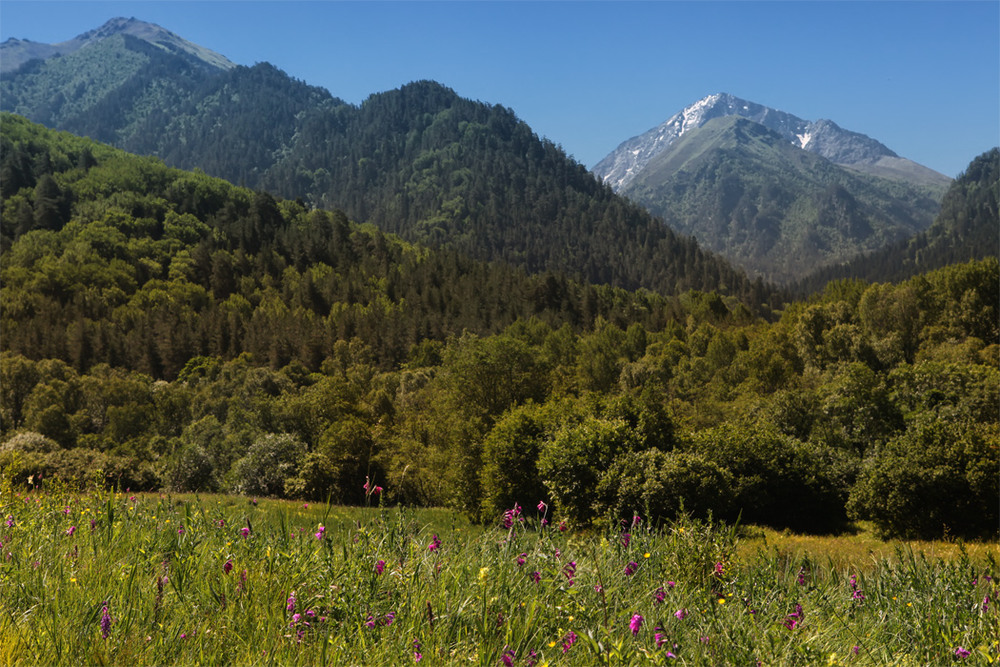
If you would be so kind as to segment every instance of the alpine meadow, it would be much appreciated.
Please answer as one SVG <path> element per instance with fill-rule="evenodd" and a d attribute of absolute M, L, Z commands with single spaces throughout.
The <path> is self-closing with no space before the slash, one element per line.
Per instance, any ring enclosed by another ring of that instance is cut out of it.
<path fill-rule="evenodd" d="M 906 159 L 869 136 L 720 93 L 703 98 L 620 146 L 590 171 L 504 106 L 474 101 L 433 80 L 415 81 L 352 105 L 265 62 L 246 67 L 144 20 L 117 19 L 57 45 L 8 38 L 0 53 L 0 665 L 151 665 L 915 665 L 1000 664 L 1000 148 L 986 146 L 955 179 Z"/>

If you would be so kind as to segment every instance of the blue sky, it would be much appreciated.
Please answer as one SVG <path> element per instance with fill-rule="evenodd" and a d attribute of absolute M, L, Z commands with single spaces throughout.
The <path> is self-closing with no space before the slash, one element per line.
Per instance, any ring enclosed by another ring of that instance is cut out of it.
<path fill-rule="evenodd" d="M 715 92 L 726 92 L 812 120 L 828 117 L 845 128 L 871 135 L 902 155 L 954 177 L 977 155 L 1000 142 L 1000 4 L 996 2 L 603 2 L 368 2 L 176 1 L 116 2 L 3 0 L 0 4 L 0 40 L 15 37 L 50 43 L 67 40 L 116 16 L 131 16 L 158 24 L 247 66 L 264 60 L 347 101 L 358 104 L 370 94 L 422 79 L 436 79 L 465 97 L 504 105 L 589 168 L 623 141 L 658 124 L 688 104 Z"/>

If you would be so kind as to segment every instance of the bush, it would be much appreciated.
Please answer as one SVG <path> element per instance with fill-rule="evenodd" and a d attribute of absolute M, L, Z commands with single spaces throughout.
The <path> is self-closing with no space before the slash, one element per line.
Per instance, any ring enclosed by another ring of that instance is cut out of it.
<path fill-rule="evenodd" d="M 611 521 L 630 518 L 637 513 L 654 523 L 678 518 L 685 512 L 697 518 L 707 518 L 710 514 L 725 515 L 730 511 L 732 476 L 727 470 L 697 454 L 676 451 L 666 452 L 654 448 L 638 453 L 619 456 L 611 467 L 603 476 L 597 488 L 597 496 L 601 499 L 599 511 Z"/>
<path fill-rule="evenodd" d="M 233 466 L 233 486 L 237 492 L 249 495 L 274 496 L 284 495 L 286 480 L 297 477 L 299 465 L 306 453 L 305 445 L 298 437 L 288 434 L 264 434 L 255 440 L 246 455 Z"/>
<path fill-rule="evenodd" d="M 997 472 L 1000 467 L 1000 429 L 995 425 L 977 425 L 958 423 L 931 422 L 920 424 L 893 440 L 867 464 L 850 495 L 848 509 L 856 518 L 871 519 L 883 535 L 907 538 L 933 539 L 948 536 L 996 538 L 1000 519 L 997 504 L 1000 488 Z"/>

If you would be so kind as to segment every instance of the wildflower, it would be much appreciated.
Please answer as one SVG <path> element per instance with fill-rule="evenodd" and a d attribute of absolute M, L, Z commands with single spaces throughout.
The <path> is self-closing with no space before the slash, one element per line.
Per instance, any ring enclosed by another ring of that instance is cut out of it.
<path fill-rule="evenodd" d="M 515 651 L 508 646 L 506 646 L 502 654 L 501 659 L 502 664 L 506 667 L 511 667 L 513 666 L 516 655 Z"/>
<path fill-rule="evenodd" d="M 537 663 L 539 657 L 538 653 L 534 650 L 530 650 L 526 658 L 526 663 L 527 667 L 534 667 Z"/>
<path fill-rule="evenodd" d="M 375 572 L 379 575 L 383 573 L 385 566 L 385 560 L 380 559 L 375 563 L 374 568 Z"/>
<path fill-rule="evenodd" d="M 239 532 L 243 538 L 248 538 L 251 532 L 249 527 L 242 527 Z"/>
<path fill-rule="evenodd" d="M 558 529 L 560 532 L 564 532 L 567 530 L 567 526 L 565 521 L 560 521 L 559 526 L 558 524 Z"/>
<path fill-rule="evenodd" d="M 577 641 L 577 635 L 572 631 L 568 631 L 564 637 L 562 641 L 562 651 L 564 654 L 568 652 L 573 644 Z"/>
<path fill-rule="evenodd" d="M 301 614 L 295 613 L 292 617 L 290 624 L 289 622 L 289 627 L 293 627 L 298 624 L 301 618 Z"/>
<path fill-rule="evenodd" d="M 852 648 L 852 652 L 854 655 L 858 655 L 860 651 L 860 646 L 855 644 Z"/>
<path fill-rule="evenodd" d="M 631 537 L 630 533 L 624 532 L 621 537 L 622 546 L 627 548 L 630 543 Z"/>
<path fill-rule="evenodd" d="M 414 656 L 414 662 L 420 662 L 422 658 L 422 654 L 420 652 L 422 647 L 418 640 L 413 640 Z"/>
<path fill-rule="evenodd" d="M 549 525 L 549 521 L 546 517 L 541 520 L 541 524 L 543 527 Z"/>
<path fill-rule="evenodd" d="M 95 530 L 96 526 L 96 521 L 93 517 L 90 520 L 90 528 L 92 533 Z"/>
<path fill-rule="evenodd" d="M 395 618 L 395 612 L 389 611 L 385 616 L 383 620 L 384 625 L 388 626 L 392 624 Z"/>
<path fill-rule="evenodd" d="M 530 577 L 535 584 L 539 583 L 541 579 L 541 574 L 537 571 L 533 571 L 530 575 Z"/>
<path fill-rule="evenodd" d="M 185 530 L 183 526 L 181 528 L 180 526 L 177 532 L 179 535 L 183 535 L 185 534 Z"/>
<path fill-rule="evenodd" d="M 970 651 L 966 649 L 961 646 L 957 646 L 954 651 L 954 655 L 958 658 L 963 659 L 967 658 L 971 655 Z"/>
<path fill-rule="evenodd" d="M 303 505 L 303 509 L 308 509 L 309 506 L 308 503 L 304 503 Z"/>
<path fill-rule="evenodd" d="M 526 556 L 527 556 L 526 552 L 522 552 L 516 559 L 516 563 L 519 567 L 524 565 L 526 561 Z"/>
<path fill-rule="evenodd" d="M 659 587 L 654 594 L 654 600 L 656 604 L 661 604 L 665 601 L 666 593 L 663 587 Z"/>
<path fill-rule="evenodd" d="M 224 563 L 223 567 L 224 573 L 228 575 L 231 571 L 233 567 L 233 564 L 230 558 Z"/>
<path fill-rule="evenodd" d="M 668 581 L 666 584 L 669 589 L 673 589 L 675 586 L 676 585 L 674 581 Z"/>
<path fill-rule="evenodd" d="M 325 532 L 325 528 L 326 527 L 321 524 L 319 527 L 318 531 L 314 534 L 316 539 L 319 540 L 323 539 Z"/>
<path fill-rule="evenodd" d="M 568 586 L 572 586 L 574 583 L 574 579 L 576 567 L 576 562 L 571 560 L 563 569 L 563 573 L 566 577 L 568 581 Z"/>
<path fill-rule="evenodd" d="M 102 637 L 103 639 L 107 639 L 110 633 L 111 621 L 111 617 L 109 613 L 107 603 L 105 603 L 102 610 L 102 616 L 100 622 L 100 626 Z"/>
<path fill-rule="evenodd" d="M 5 526 L 9 528 L 14 526 L 14 520 L 13 515 L 8 515 L 5 522 Z"/>
<path fill-rule="evenodd" d="M 805 568 L 800 568 L 798 572 L 797 579 L 797 584 L 803 587 L 806 583 L 805 574 Z"/>
<path fill-rule="evenodd" d="M 433 552 L 440 548 L 441 544 L 440 540 L 436 534 L 434 534 L 431 542 L 428 546 L 429 551 Z"/>
<path fill-rule="evenodd" d="M 537 510 L 544 513 L 547 509 L 547 504 L 543 501 L 539 501 L 538 505 L 537 506 Z"/>
<path fill-rule="evenodd" d="M 681 608 L 674 613 L 674 616 L 679 620 L 685 619 L 688 615 L 686 608 Z"/>
<path fill-rule="evenodd" d="M 667 642 L 667 638 L 662 627 L 657 625 L 654 630 L 654 641 L 657 648 L 661 648 L 663 644 Z"/>
<path fill-rule="evenodd" d="M 290 612 L 294 612 L 296 603 L 295 593 L 293 590 L 288 597 L 286 607 L 286 611 Z"/>
<path fill-rule="evenodd" d="M 634 637 L 637 635 L 641 627 L 644 620 L 643 616 L 639 614 L 634 614 L 630 620 L 629 627 Z"/>
<path fill-rule="evenodd" d="M 365 623 L 366 626 L 370 628 L 374 628 L 375 626 L 375 621 L 374 617 L 370 614 L 369 614 Z"/>
<path fill-rule="evenodd" d="M 594 587 L 595 592 L 602 594 L 604 590 L 602 585 L 598 584 L 594 585 Z"/>
<path fill-rule="evenodd" d="M 625 575 L 630 576 L 636 572 L 639 566 L 637 562 L 630 561 L 626 566 L 624 570 Z"/>
<path fill-rule="evenodd" d="M 714 568 L 714 576 L 720 579 L 723 575 L 724 571 L 723 562 L 716 562 Z"/>
<path fill-rule="evenodd" d="M 64 533 L 68 536 L 73 536 L 76 530 L 76 526 L 74 525 L 75 526 L 70 526 L 70 528 Z"/>
<path fill-rule="evenodd" d="M 981 608 L 982 613 L 986 613 L 989 608 L 990 599 L 990 595 L 988 594 L 984 597 Z"/>
<path fill-rule="evenodd" d="M 636 514 L 633 518 L 632 523 L 633 526 L 640 524 L 642 520 L 640 516 Z"/>
<path fill-rule="evenodd" d="M 65 515 L 69 515 L 71 510 L 70 509 L 67 505 L 63 511 L 63 512 Z"/>

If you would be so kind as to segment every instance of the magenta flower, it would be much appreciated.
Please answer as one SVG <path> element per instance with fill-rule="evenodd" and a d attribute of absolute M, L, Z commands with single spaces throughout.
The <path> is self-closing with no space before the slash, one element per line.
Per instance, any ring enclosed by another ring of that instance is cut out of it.
<path fill-rule="evenodd" d="M 630 576 L 636 572 L 639 566 L 637 562 L 631 561 L 626 566 L 624 572 L 626 576 Z"/>
<path fill-rule="evenodd" d="M 429 551 L 433 552 L 439 549 L 441 545 L 441 541 L 436 534 L 434 534 L 431 542 L 428 546 Z"/>
<path fill-rule="evenodd" d="M 630 620 L 629 627 L 634 637 L 637 635 L 641 627 L 644 620 L 643 616 L 639 614 L 634 614 Z"/>
<path fill-rule="evenodd" d="M 659 587 L 654 594 L 654 600 L 656 604 L 661 604 L 665 601 L 666 593 L 663 587 Z"/>
<path fill-rule="evenodd" d="M 676 585 L 674 581 L 668 581 L 666 585 L 667 585 L 668 588 L 673 589 L 675 586 Z"/>
<path fill-rule="evenodd" d="M 860 651 L 860 646 L 855 644 L 852 648 L 852 652 L 854 655 L 858 655 Z"/>
<path fill-rule="evenodd" d="M 656 626 L 654 630 L 654 642 L 657 648 L 660 648 L 668 641 L 663 629 L 661 626 Z"/>
<path fill-rule="evenodd" d="M 239 532 L 243 538 L 248 538 L 251 532 L 249 527 L 242 527 Z"/>
<path fill-rule="evenodd" d="M 9 528 L 14 526 L 14 519 L 12 515 L 8 515 L 5 522 L 5 526 Z"/>
<path fill-rule="evenodd" d="M 567 530 L 567 526 L 565 521 L 560 521 L 559 526 L 558 524 L 558 529 L 560 532 L 564 532 Z"/>
<path fill-rule="evenodd" d="M 577 635 L 573 631 L 569 631 L 564 637 L 562 641 L 562 651 L 564 654 L 568 652 L 572 646 L 577 640 Z"/>
<path fill-rule="evenodd" d="M 180 527 L 177 532 L 180 536 L 181 535 L 185 534 L 185 529 L 182 527 Z"/>
<path fill-rule="evenodd" d="M 571 561 L 564 566 L 563 571 L 564 576 L 568 579 L 568 586 L 572 586 L 574 583 L 574 579 L 576 567 L 576 561 Z"/>
<path fill-rule="evenodd" d="M 954 655 L 958 658 L 963 659 L 967 658 L 971 655 L 970 651 L 961 646 L 957 646 L 954 651 Z"/>
<path fill-rule="evenodd" d="M 76 526 L 74 525 L 75 526 L 70 526 L 70 528 L 64 533 L 68 536 L 73 536 L 76 530 Z"/>
<path fill-rule="evenodd" d="M 718 578 L 722 578 L 724 571 L 723 562 L 716 562 L 714 568 L 714 575 Z"/>
<path fill-rule="evenodd" d="M 385 566 L 385 560 L 380 559 L 375 563 L 374 568 L 375 572 L 379 575 L 383 573 Z"/>
<path fill-rule="evenodd" d="M 319 531 L 314 534 L 316 539 L 319 540 L 323 539 L 326 530 L 324 526 L 320 525 L 318 530 Z"/>
<path fill-rule="evenodd" d="M 374 628 L 376 623 L 374 617 L 370 614 L 369 614 L 365 623 L 366 626 L 370 628 Z"/>
<path fill-rule="evenodd" d="M 537 506 L 537 510 L 544 513 L 546 511 L 547 507 L 546 503 L 543 501 L 539 501 L 538 505 Z"/>
<path fill-rule="evenodd" d="M 389 611 L 385 616 L 383 620 L 384 625 L 388 626 L 392 624 L 395 618 L 395 612 Z"/>
<path fill-rule="evenodd" d="M 634 515 L 632 522 L 632 525 L 635 526 L 641 523 L 642 519 L 639 515 Z"/>
<path fill-rule="evenodd" d="M 294 591 L 289 594 L 286 604 L 286 611 L 290 612 L 294 612 L 296 604 L 296 600 Z"/>
<path fill-rule="evenodd" d="M 805 573 L 805 568 L 800 568 L 799 572 L 798 570 L 797 581 L 798 585 L 802 586 L 806 584 Z"/>
<path fill-rule="evenodd" d="M 501 658 L 502 664 L 506 667 L 511 667 L 513 666 L 516 655 L 514 650 L 506 646 Z"/>
<path fill-rule="evenodd" d="M 413 640 L 414 656 L 414 662 L 420 662 L 422 658 L 422 654 L 420 652 L 422 647 L 418 640 Z"/>
<path fill-rule="evenodd" d="M 626 532 L 622 534 L 621 539 L 622 545 L 627 548 L 628 547 L 630 543 L 631 537 L 630 533 Z"/>
<path fill-rule="evenodd" d="M 516 559 L 516 563 L 519 567 L 524 565 L 526 561 L 526 556 L 528 555 L 524 552 L 522 552 Z"/>
<path fill-rule="evenodd" d="M 224 563 L 223 567 L 224 573 L 228 575 L 231 571 L 233 567 L 233 564 L 230 558 Z"/>
<path fill-rule="evenodd" d="M 107 603 L 105 603 L 102 610 L 102 616 L 100 622 L 100 627 L 103 639 L 107 639 L 110 633 L 111 619 L 108 609 Z"/>
<path fill-rule="evenodd" d="M 674 613 L 674 616 L 679 620 L 685 619 L 688 615 L 686 608 L 681 608 Z"/>
<path fill-rule="evenodd" d="M 537 584 L 540 582 L 541 578 L 540 572 L 536 571 L 533 571 L 530 575 L 530 577 L 535 584 Z"/>

